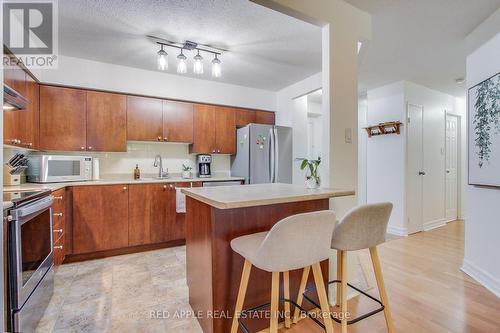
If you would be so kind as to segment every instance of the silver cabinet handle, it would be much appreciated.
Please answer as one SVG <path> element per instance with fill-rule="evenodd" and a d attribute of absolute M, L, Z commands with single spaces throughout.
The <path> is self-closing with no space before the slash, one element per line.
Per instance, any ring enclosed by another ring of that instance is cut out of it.
<path fill-rule="evenodd" d="M 85 150 L 85 147 L 83 146 L 79 149 L 84 150 Z"/>
<path fill-rule="evenodd" d="M 166 137 L 163 138 L 164 141 L 168 141 L 168 138 Z"/>
<path fill-rule="evenodd" d="M 170 184 L 169 186 L 171 189 L 174 188 L 174 185 Z"/>
<path fill-rule="evenodd" d="M 28 145 L 27 143 L 28 147 L 32 147 L 33 145 L 33 143 L 28 143 Z"/>
<path fill-rule="evenodd" d="M 92 150 L 93 148 L 94 147 L 90 146 L 89 145 L 88 150 Z"/>
<path fill-rule="evenodd" d="M 61 249 L 62 251 L 63 247 L 64 246 L 60 245 L 58 246 L 54 246 L 54 249 Z"/>
<path fill-rule="evenodd" d="M 219 148 L 217 151 L 217 153 L 220 153 L 221 152 Z"/>
<path fill-rule="evenodd" d="M 55 229 L 52 231 L 59 233 L 63 233 L 63 229 Z"/>
<path fill-rule="evenodd" d="M 53 213 L 53 216 L 62 217 L 63 215 L 63 213 Z"/>
<path fill-rule="evenodd" d="M 54 196 L 53 199 L 58 200 L 63 200 L 63 196 Z"/>
<path fill-rule="evenodd" d="M 125 186 L 124 185 L 123 190 L 127 190 L 127 187 Z"/>
<path fill-rule="evenodd" d="M 163 189 L 167 189 L 167 185 L 163 185 Z"/>
<path fill-rule="evenodd" d="M 157 139 L 159 141 L 163 140 L 162 139 L 161 136 L 158 136 Z"/>

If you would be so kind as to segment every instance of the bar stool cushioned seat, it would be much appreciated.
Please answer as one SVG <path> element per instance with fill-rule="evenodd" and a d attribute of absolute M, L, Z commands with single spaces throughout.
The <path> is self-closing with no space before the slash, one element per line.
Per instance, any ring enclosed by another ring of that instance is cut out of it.
<path fill-rule="evenodd" d="M 243 270 L 231 333 L 237 332 L 238 326 L 238 314 L 242 309 L 250 272 L 252 265 L 265 271 L 272 272 L 271 322 L 270 329 L 271 333 L 277 332 L 278 316 L 277 316 L 279 297 L 279 283 L 280 271 L 284 276 L 284 298 L 289 300 L 289 271 L 304 268 L 313 268 L 316 286 L 320 300 L 322 312 L 329 314 L 324 319 L 327 332 L 333 333 L 333 324 L 330 318 L 326 292 L 324 285 L 320 266 L 320 262 L 328 259 L 331 251 L 331 239 L 336 219 L 334 212 L 327 210 L 289 216 L 276 223 L 269 232 L 261 232 L 236 238 L 231 241 L 231 246 L 233 250 L 245 258 L 245 264 Z M 290 319 L 285 316 L 285 327 L 290 327 Z M 285 312 L 289 311 L 289 303 L 285 301 Z"/>

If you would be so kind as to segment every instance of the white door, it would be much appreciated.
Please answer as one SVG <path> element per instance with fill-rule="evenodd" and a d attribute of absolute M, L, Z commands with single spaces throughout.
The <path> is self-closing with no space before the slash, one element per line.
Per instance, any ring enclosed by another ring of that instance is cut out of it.
<path fill-rule="evenodd" d="M 445 150 L 446 148 L 445 156 L 445 184 L 446 196 L 445 200 L 446 208 L 445 206 L 446 218 L 448 220 L 456 220 L 458 216 L 458 146 L 459 124 L 458 117 L 450 114 L 446 114 L 446 135 Z"/>
<path fill-rule="evenodd" d="M 425 174 L 423 167 L 423 106 L 408 104 L 407 109 L 408 118 L 407 133 L 407 202 L 408 234 L 416 233 L 423 230 L 423 178 Z"/>

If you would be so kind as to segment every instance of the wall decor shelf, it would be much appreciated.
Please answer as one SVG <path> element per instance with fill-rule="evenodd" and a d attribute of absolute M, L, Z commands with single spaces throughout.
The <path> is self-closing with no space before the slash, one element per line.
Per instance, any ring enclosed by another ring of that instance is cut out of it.
<path fill-rule="evenodd" d="M 364 128 L 367 132 L 369 137 L 381 135 L 394 134 L 400 134 L 403 123 L 399 121 L 394 121 L 392 122 L 388 122 L 380 123 L 377 125 L 372 125 Z"/>

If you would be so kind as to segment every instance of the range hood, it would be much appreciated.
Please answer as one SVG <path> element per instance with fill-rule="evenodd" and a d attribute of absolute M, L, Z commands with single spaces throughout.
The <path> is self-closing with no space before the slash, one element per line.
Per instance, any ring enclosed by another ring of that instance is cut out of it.
<path fill-rule="evenodd" d="M 18 110 L 22 110 L 26 109 L 27 103 L 27 99 L 16 91 L 10 87 L 8 85 L 4 84 L 3 89 L 4 96 L 3 101 L 3 110 L 6 111 Z"/>

